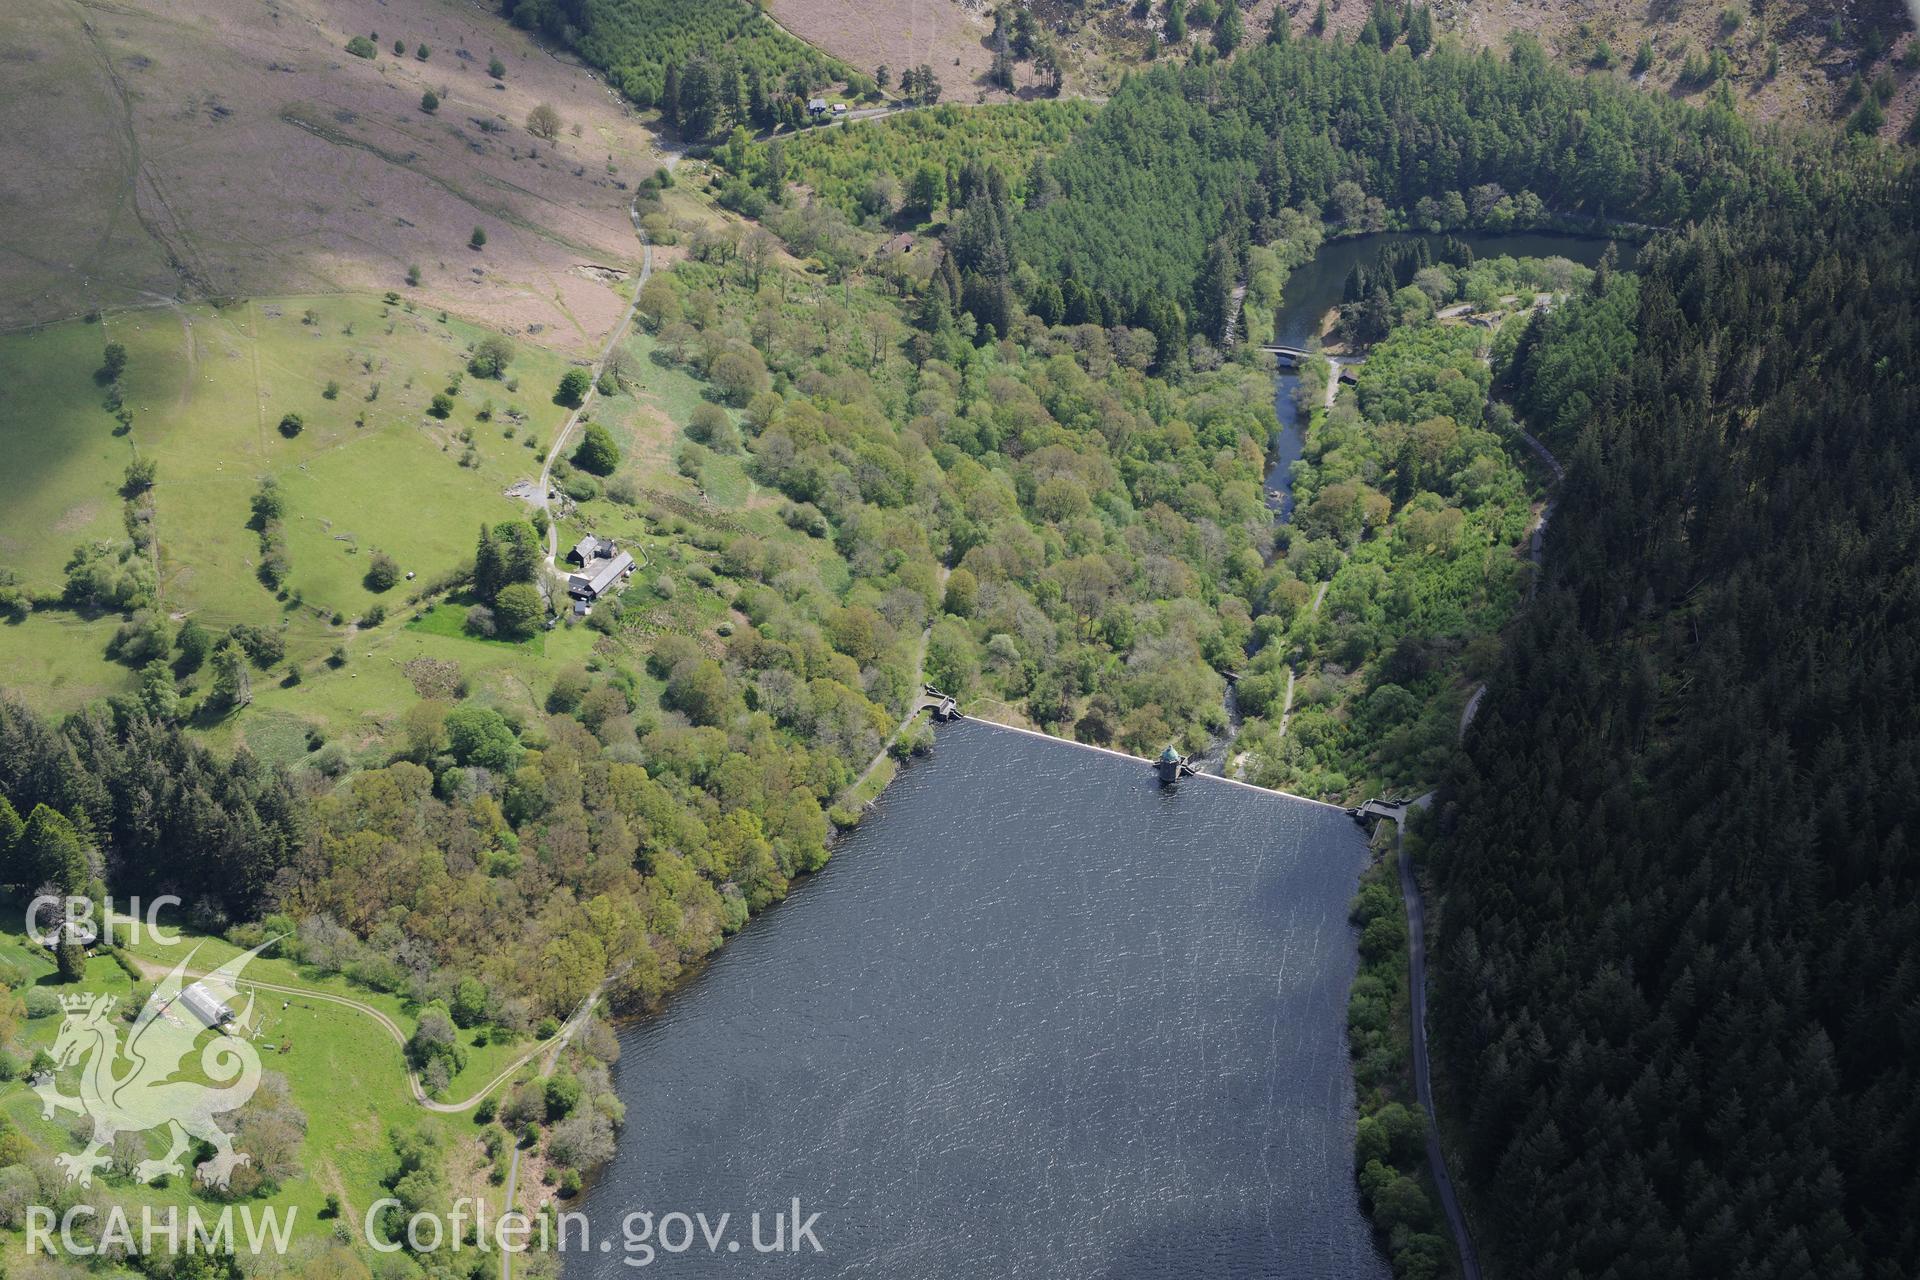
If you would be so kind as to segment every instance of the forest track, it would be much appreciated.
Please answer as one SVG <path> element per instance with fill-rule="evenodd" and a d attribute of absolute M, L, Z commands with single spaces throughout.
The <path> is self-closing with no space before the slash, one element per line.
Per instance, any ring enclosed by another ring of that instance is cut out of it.
<path fill-rule="evenodd" d="M 1475 688 L 1463 710 L 1458 730 L 1458 737 L 1463 739 L 1468 728 L 1477 713 L 1486 692 L 1487 686 L 1483 683 Z"/>
<path fill-rule="evenodd" d="M 1407 916 L 1412 1057 L 1416 1099 L 1426 1115 L 1426 1156 L 1441 1206 L 1458 1250 L 1462 1280 L 1483 1280 L 1478 1259 L 1448 1168 L 1437 1122 L 1432 1091 L 1427 1028 L 1425 919 L 1423 901 L 1410 859 L 1405 855 L 1403 838 L 1408 811 L 1429 808 L 1435 794 L 1430 792 L 1408 803 L 1384 809 L 1384 818 L 1395 823 L 1394 855 Z"/>

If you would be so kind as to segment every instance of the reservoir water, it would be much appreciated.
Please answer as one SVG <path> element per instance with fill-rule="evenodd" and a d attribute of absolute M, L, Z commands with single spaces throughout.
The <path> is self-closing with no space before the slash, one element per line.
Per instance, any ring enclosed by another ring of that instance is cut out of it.
<path fill-rule="evenodd" d="M 617 1156 L 581 1206 L 601 1233 L 635 1210 L 733 1213 L 739 1240 L 754 1209 L 769 1215 L 798 1196 L 826 1252 L 798 1257 L 695 1249 L 654 1262 L 669 1274 L 867 1277 L 1170 1277 L 1386 1280 L 1351 1174 L 1354 1110 L 1343 1014 L 1357 955 L 1346 909 L 1367 855 L 1363 835 L 1340 810 L 1203 777 L 1163 791 L 1142 762 L 971 721 L 941 728 L 933 757 L 907 769 L 823 872 L 748 927 L 659 1015 L 626 1027 L 616 1081 L 629 1113 Z M 616 1252 L 568 1259 L 569 1280 L 633 1274 Z"/>
<path fill-rule="evenodd" d="M 1424 239 L 1436 252 L 1448 237 L 1440 234 L 1394 232 L 1330 241 L 1308 262 L 1288 275 L 1275 316 L 1275 342 L 1302 347 L 1318 336 L 1326 313 L 1342 301 L 1347 276 L 1355 265 L 1371 261 L 1384 246 Z M 1632 270 L 1637 246 L 1598 237 L 1531 233 L 1460 233 L 1452 237 L 1469 247 L 1476 258 L 1506 256 L 1518 258 L 1564 257 L 1588 268 L 1599 263 L 1609 243 L 1615 243 L 1621 270 Z M 1280 426 L 1271 448 L 1266 485 L 1271 495 L 1268 504 L 1283 523 L 1292 514 L 1291 465 L 1303 455 L 1305 425 L 1294 401 L 1298 377 L 1286 372 L 1276 376 L 1275 410 Z"/>

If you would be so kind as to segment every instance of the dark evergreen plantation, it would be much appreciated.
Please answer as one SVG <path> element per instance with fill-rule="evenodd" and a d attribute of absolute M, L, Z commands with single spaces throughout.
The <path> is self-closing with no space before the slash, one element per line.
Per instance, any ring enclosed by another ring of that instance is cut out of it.
<path fill-rule="evenodd" d="M 1537 45 L 1522 39 L 1506 54 L 1445 45 L 1416 60 L 1405 50 L 1297 39 L 1251 51 L 1229 64 L 1159 68 L 1129 80 L 1090 126 L 1047 169 L 1060 195 L 1022 217 L 1016 247 L 1044 280 L 1071 279 L 1110 299 L 1110 308 L 1165 336 L 1154 312 L 1177 304 L 1191 327 L 1217 338 L 1224 291 L 1240 276 L 1247 244 L 1276 238 L 1269 221 L 1282 207 L 1311 208 L 1346 230 L 1381 229 L 1390 210 L 1407 214 L 1418 226 L 1496 228 L 1621 221 L 1670 226 L 1706 216 L 1760 190 L 1784 197 L 1790 184 L 1776 151 L 1756 144 L 1729 104 L 1688 107 L 1602 77 L 1580 79 L 1555 68 Z"/>
<path fill-rule="evenodd" d="M 1522 343 L 1513 388 L 1533 427 L 1572 451 L 1539 598 L 1517 626 L 1444 796 L 1433 862 L 1444 900 L 1434 1027 L 1490 1270 L 1511 1277 L 1908 1277 L 1920 1273 L 1920 874 L 1920 570 L 1919 208 L 1912 182 L 1845 188 L 1809 210 L 1774 207 L 1656 241 L 1641 257 L 1638 288 L 1607 283 Z M 1585 412 L 1571 422 L 1559 408 L 1577 396 Z"/>
<path fill-rule="evenodd" d="M 9 803 L 23 821 L 42 804 L 76 822 L 88 841 L 110 854 L 113 891 L 119 895 L 171 892 L 248 918 L 256 913 L 274 875 L 291 862 L 302 841 L 305 805 L 284 771 L 267 767 L 243 751 L 223 760 L 173 725 L 158 723 L 126 701 L 91 706 L 52 726 L 10 697 L 0 697 L 0 807 Z M 0 883 L 27 884 L 31 870 L 0 867 Z M 0 812 L 0 834 L 9 825 Z"/>

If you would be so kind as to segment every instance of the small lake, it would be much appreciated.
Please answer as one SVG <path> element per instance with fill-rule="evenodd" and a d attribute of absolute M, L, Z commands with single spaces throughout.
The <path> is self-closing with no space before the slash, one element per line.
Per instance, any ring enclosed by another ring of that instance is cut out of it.
<path fill-rule="evenodd" d="M 1372 261 L 1382 247 L 1424 239 L 1436 254 L 1449 237 L 1443 234 L 1392 232 L 1326 242 L 1314 258 L 1289 274 L 1275 316 L 1275 340 L 1284 345 L 1303 346 L 1318 335 L 1327 312 L 1342 301 L 1347 277 L 1355 265 Z M 1504 256 L 1519 258 L 1564 257 L 1588 268 L 1599 264 L 1608 244 L 1615 244 L 1621 270 L 1632 270 L 1638 252 L 1635 243 L 1598 237 L 1536 233 L 1461 233 L 1452 237 L 1471 249 L 1476 259 Z M 1304 453 L 1304 425 L 1293 397 L 1299 378 L 1288 372 L 1276 376 L 1275 409 L 1280 425 L 1271 447 L 1266 486 L 1270 492 L 1268 504 L 1280 521 L 1291 518 L 1291 467 Z"/>
<path fill-rule="evenodd" d="M 1362 832 L 1338 809 L 1205 778 L 1161 790 L 1145 763 L 972 721 L 941 727 L 933 757 L 908 767 L 824 870 L 736 937 L 661 1015 L 625 1027 L 616 1082 L 629 1114 L 617 1157 L 580 1205 L 603 1233 L 633 1210 L 731 1212 L 742 1237 L 747 1213 L 801 1202 L 827 1252 L 796 1257 L 694 1250 L 653 1263 L 670 1274 L 866 1277 L 1028 1277 L 1387 1280 L 1352 1180 L 1354 1104 L 1343 1016 L 1357 951 L 1345 911 L 1368 854 Z M 616 1251 L 570 1257 L 569 1280 L 633 1274 Z"/>

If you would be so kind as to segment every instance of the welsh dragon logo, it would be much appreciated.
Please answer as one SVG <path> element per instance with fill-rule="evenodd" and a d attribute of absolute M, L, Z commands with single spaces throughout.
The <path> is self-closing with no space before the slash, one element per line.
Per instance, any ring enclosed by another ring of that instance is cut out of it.
<path fill-rule="evenodd" d="M 63 1109 L 92 1119 L 92 1136 L 83 1151 L 54 1157 L 71 1181 L 90 1187 L 94 1171 L 110 1164 L 109 1150 L 117 1134 L 169 1129 L 170 1145 L 163 1158 L 139 1161 L 132 1174 L 141 1183 L 185 1171 L 181 1159 L 194 1138 L 212 1145 L 215 1155 L 197 1167 L 197 1176 L 210 1185 L 225 1189 L 235 1168 L 250 1161 L 213 1118 L 243 1106 L 258 1088 L 263 1071 L 257 1050 L 245 1039 L 224 1033 L 227 1020 L 246 1025 L 252 1012 L 252 998 L 236 1020 L 226 1012 L 241 970 L 269 942 L 239 955 L 189 986 L 187 974 L 193 951 L 158 984 L 132 1024 L 124 1048 L 111 1015 L 119 998 L 95 993 L 62 995 L 65 1017 L 51 1052 L 58 1070 L 84 1062 L 77 1096 L 61 1093 L 51 1073 L 35 1080 L 46 1118 Z M 197 1040 L 212 1027 L 216 1034 L 199 1052 L 199 1066 L 208 1083 L 178 1077 Z"/>

